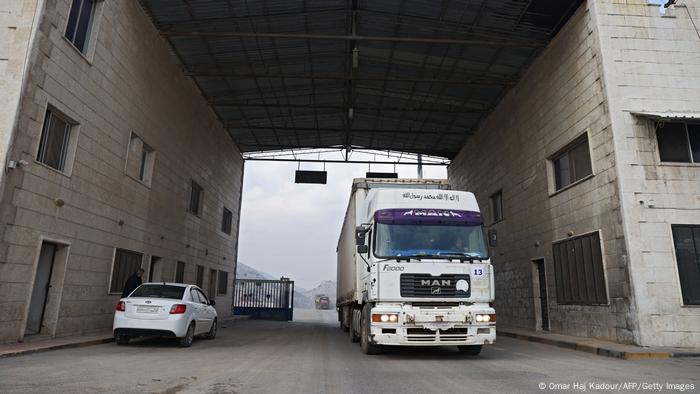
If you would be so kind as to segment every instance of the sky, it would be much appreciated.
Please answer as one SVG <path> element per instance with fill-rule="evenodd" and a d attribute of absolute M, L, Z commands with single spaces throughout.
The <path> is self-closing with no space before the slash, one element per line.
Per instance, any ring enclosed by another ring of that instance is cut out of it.
<path fill-rule="evenodd" d="M 299 164 L 291 162 L 246 161 L 245 168 L 239 236 L 239 261 L 254 268 L 277 277 L 285 276 L 294 280 L 296 285 L 306 289 L 314 288 L 323 280 L 336 280 L 336 246 L 349 198 L 353 178 L 364 177 L 369 168 L 367 164 L 326 163 L 325 168 L 328 173 L 326 185 L 294 184 L 294 176 Z M 424 178 L 446 178 L 446 166 L 424 166 Z M 396 169 L 400 178 L 415 178 L 417 173 L 415 165 L 397 165 Z M 378 172 L 394 172 L 393 165 L 372 164 L 371 170 Z M 300 170 L 323 170 L 323 163 L 301 163 Z M 370 155 L 355 153 L 351 158 L 358 160 L 376 159 Z M 340 154 L 335 152 L 335 159 L 340 158 Z"/>

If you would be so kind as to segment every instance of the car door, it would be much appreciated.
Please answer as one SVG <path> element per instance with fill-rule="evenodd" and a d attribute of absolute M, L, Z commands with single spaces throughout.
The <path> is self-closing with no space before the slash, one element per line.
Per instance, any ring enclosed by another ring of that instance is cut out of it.
<path fill-rule="evenodd" d="M 210 329 L 214 318 L 214 314 L 212 312 L 213 307 L 210 306 L 207 298 L 201 290 L 197 288 L 197 291 L 202 302 L 201 306 L 201 311 L 202 327 L 204 332 L 208 332 Z"/>
<path fill-rule="evenodd" d="M 191 299 L 192 297 L 191 306 L 192 310 L 193 318 L 195 322 L 195 334 L 201 333 L 203 328 L 202 326 L 204 323 L 202 319 L 202 315 L 204 312 L 202 306 L 202 301 L 200 297 L 199 293 L 195 287 L 190 288 Z"/>

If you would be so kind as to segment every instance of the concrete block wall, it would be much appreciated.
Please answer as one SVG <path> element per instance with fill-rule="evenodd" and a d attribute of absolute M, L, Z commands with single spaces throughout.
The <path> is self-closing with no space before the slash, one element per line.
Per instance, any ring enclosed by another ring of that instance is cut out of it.
<path fill-rule="evenodd" d="M 469 139 L 448 169 L 449 178 L 456 188 L 474 192 L 489 224 L 499 235 L 498 246 L 491 249 L 496 275 L 496 308 L 501 326 L 537 330 L 535 311 L 533 259 L 545 258 L 550 328 L 555 333 L 606 339 L 626 343 L 634 342 L 637 323 L 627 271 L 626 250 L 618 192 L 616 164 L 612 142 L 613 138 L 605 91 L 595 19 L 589 4 L 583 4 L 550 44 L 524 73 L 516 86 L 509 92 Z M 594 231 L 600 232 L 608 299 L 608 304 L 596 306 L 561 305 L 557 302 L 551 242 Z M 588 133 L 594 176 L 552 195 L 549 157 L 584 133 Z M 504 220 L 494 224 L 489 197 L 500 189 L 503 194 Z"/>
<path fill-rule="evenodd" d="M 108 294 L 115 247 L 143 253 L 146 272 L 151 255 L 162 258 L 164 277 L 173 281 L 176 261 L 186 262 L 185 281 L 194 283 L 197 264 L 205 267 L 204 290 L 208 291 L 210 268 L 228 272 L 228 294 L 216 298 L 219 314 L 230 314 L 237 247 L 237 233 L 243 170 L 243 162 L 239 151 L 192 81 L 182 74 L 164 42 L 136 1 L 101 1 L 96 29 L 91 36 L 95 44 L 85 57 L 63 37 L 70 5 L 69 0 L 43 2 L 36 42 L 30 49 L 28 76 L 21 99 L 10 157 L 29 161 L 29 166 L 7 173 L 0 219 L 5 230 L 0 247 L 0 342 L 22 339 L 41 240 L 48 239 L 65 244 L 66 260 L 54 266 L 45 333 L 60 336 L 110 328 L 117 294 Z M 77 143 L 66 173 L 56 171 L 35 161 L 45 112 L 49 105 L 75 122 L 72 137 Z M 131 132 L 135 133 L 156 151 L 155 164 L 150 187 L 125 174 L 126 160 Z M 192 179 L 204 188 L 203 208 L 199 217 L 187 212 Z M 220 230 L 224 205 L 234 213 L 233 234 L 228 236 Z"/>
<path fill-rule="evenodd" d="M 20 97 L 23 79 L 26 73 L 27 57 L 30 43 L 37 26 L 36 16 L 39 0 L 5 0 L 0 2 L 0 136 L 0 163 L 5 164 L 7 151 L 10 143 Z M 4 177 L 4 171 L 0 171 L 0 190 L 2 190 L 2 181 Z"/>
<path fill-rule="evenodd" d="M 658 6 L 649 6 L 645 0 L 616 1 L 600 0 L 593 3 L 598 25 L 603 64 L 619 174 L 620 193 L 625 223 L 632 281 L 640 322 L 640 345 L 651 345 L 700 347 L 700 306 L 683 306 L 671 228 L 672 224 L 700 224 L 700 165 L 661 163 L 653 120 L 632 115 L 631 112 L 682 112 L 700 114 L 700 1 L 688 0 L 670 8 L 666 15 L 661 15 Z"/>

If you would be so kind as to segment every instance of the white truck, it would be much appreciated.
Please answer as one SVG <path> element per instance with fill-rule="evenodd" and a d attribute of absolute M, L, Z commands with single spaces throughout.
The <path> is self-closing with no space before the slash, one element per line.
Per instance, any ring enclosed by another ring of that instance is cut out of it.
<path fill-rule="evenodd" d="M 402 346 L 457 346 L 460 352 L 476 356 L 484 345 L 494 343 L 496 338 L 496 314 L 490 303 L 494 300 L 494 277 L 481 213 L 473 193 L 452 190 L 446 180 L 410 179 L 378 179 L 360 178 L 353 181 L 352 190 L 337 248 L 337 308 L 340 327 L 348 332 L 351 341 L 360 342 L 364 354 L 379 353 L 383 345 Z"/>

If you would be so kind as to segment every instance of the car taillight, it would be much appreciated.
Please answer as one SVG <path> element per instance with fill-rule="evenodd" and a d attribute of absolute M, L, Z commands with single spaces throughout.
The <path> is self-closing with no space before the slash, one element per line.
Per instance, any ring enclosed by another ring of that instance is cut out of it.
<path fill-rule="evenodd" d="M 170 314 L 180 314 L 185 313 L 186 309 L 186 305 L 184 304 L 175 304 L 174 306 L 173 304 L 170 310 Z"/>
<path fill-rule="evenodd" d="M 119 311 L 124 312 L 125 310 L 125 302 L 123 301 L 119 301 L 116 306 L 116 311 Z"/>

